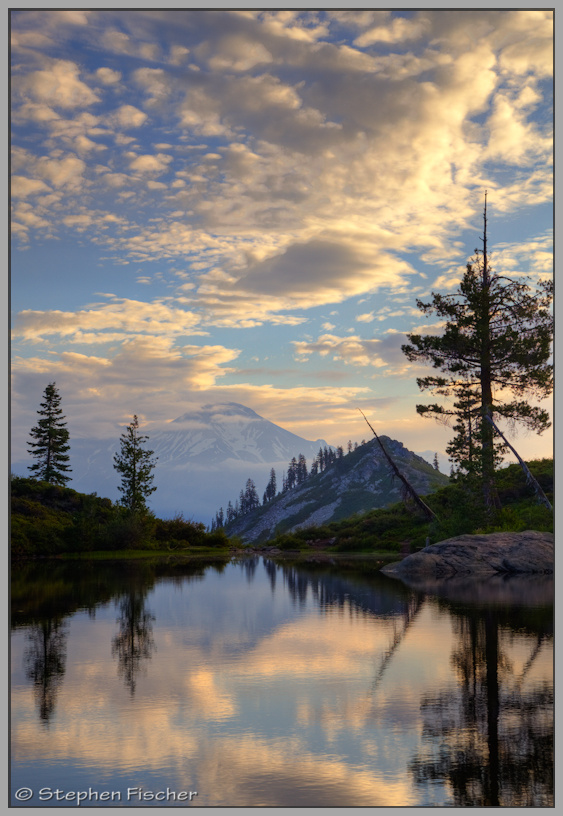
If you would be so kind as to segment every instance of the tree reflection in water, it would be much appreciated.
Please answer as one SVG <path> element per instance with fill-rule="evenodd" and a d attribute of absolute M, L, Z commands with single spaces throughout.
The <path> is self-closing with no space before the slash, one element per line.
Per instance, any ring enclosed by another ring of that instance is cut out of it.
<path fill-rule="evenodd" d="M 421 708 L 424 724 L 422 733 L 428 749 L 410 763 L 410 770 L 418 784 L 445 780 L 451 785 L 454 806 L 549 806 L 553 804 L 553 689 L 547 681 L 525 684 L 526 677 L 544 643 L 544 636 L 538 634 L 522 673 L 518 677 L 503 648 L 515 634 L 502 625 L 495 609 L 454 616 L 458 645 L 451 658 L 459 683 L 458 689 L 422 699 Z"/>
<path fill-rule="evenodd" d="M 24 661 L 27 679 L 33 682 L 35 695 L 38 706 L 40 718 L 44 723 L 48 723 L 54 712 L 57 694 L 64 676 L 66 664 L 66 642 L 69 628 L 65 622 L 55 619 L 48 618 L 31 626 L 27 636 L 29 641 L 24 654 Z"/>
<path fill-rule="evenodd" d="M 112 640 L 112 656 L 117 656 L 119 673 L 124 679 L 126 685 L 133 697 L 136 689 L 138 675 L 144 670 L 144 662 L 150 659 L 156 648 L 152 632 L 152 623 L 155 618 L 145 607 L 146 589 L 132 587 L 119 601 L 119 607 L 120 615 L 117 621 L 119 625 L 119 632 Z"/>

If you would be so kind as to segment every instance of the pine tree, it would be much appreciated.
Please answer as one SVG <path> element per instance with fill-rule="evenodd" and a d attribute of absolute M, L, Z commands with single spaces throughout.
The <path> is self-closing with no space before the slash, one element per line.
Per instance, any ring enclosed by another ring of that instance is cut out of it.
<path fill-rule="evenodd" d="M 452 427 L 456 434 L 446 447 L 450 461 L 456 463 L 458 472 L 462 474 L 479 477 L 481 470 L 482 453 L 481 436 L 481 424 L 482 420 L 480 396 L 478 389 L 464 387 L 458 390 L 451 414 L 456 419 Z M 499 444 L 494 449 L 494 465 L 496 469 L 500 464 L 504 447 Z"/>
<path fill-rule="evenodd" d="M 28 468 L 39 479 L 50 483 L 64 486 L 71 478 L 67 473 L 72 472 L 68 465 L 69 457 L 68 452 L 71 447 L 67 444 L 69 435 L 60 406 L 61 398 L 54 382 L 45 387 L 44 399 L 38 412 L 40 418 L 37 425 L 31 429 L 30 435 L 35 441 L 27 443 L 30 448 L 30 454 L 38 460 Z"/>
<path fill-rule="evenodd" d="M 147 436 L 139 434 L 139 422 L 136 414 L 120 439 L 120 453 L 114 455 L 114 467 L 121 475 L 122 482 L 118 488 L 122 494 L 121 504 L 132 511 L 146 511 L 146 499 L 157 489 L 151 485 L 155 476 L 152 472 L 156 465 L 157 459 L 152 459 L 154 451 L 145 449 L 141 446 L 148 440 Z"/>
<path fill-rule="evenodd" d="M 433 466 L 436 471 L 439 471 L 439 467 L 438 454 L 436 453 L 435 452 L 433 462 Z"/>
<path fill-rule="evenodd" d="M 294 487 L 297 481 L 297 459 L 293 456 L 288 466 L 287 479 L 287 489 L 290 490 Z"/>
<path fill-rule="evenodd" d="M 470 415 L 462 405 L 470 400 L 471 395 L 478 395 L 478 467 L 485 507 L 499 506 L 494 483 L 495 463 L 503 444 L 494 439 L 494 430 L 487 417 L 523 424 L 528 429 L 540 433 L 551 425 L 548 412 L 522 399 L 525 395 L 540 400 L 550 395 L 553 385 L 553 367 L 549 362 L 553 332 L 553 316 L 550 308 L 553 297 L 553 281 L 539 282 L 533 290 L 528 279 L 515 280 L 494 273 L 489 263 L 487 248 L 487 200 L 485 194 L 483 249 L 475 251 L 475 257 L 470 261 L 457 291 L 447 295 L 432 293 L 431 303 L 416 302 L 425 315 L 434 313 L 446 321 L 442 335 L 409 335 L 410 344 L 401 347 L 408 359 L 415 362 L 426 361 L 442 371 L 445 376 L 430 376 L 416 380 L 420 388 L 454 399 L 454 411 L 439 405 L 417 406 L 418 413 L 444 417 L 456 413 L 462 425 Z M 464 466 L 462 457 L 457 460 Z"/>
<path fill-rule="evenodd" d="M 264 495 L 264 499 L 263 503 L 265 504 L 275 498 L 277 490 L 276 475 L 275 469 L 273 467 L 270 472 L 270 476 Z"/>
<path fill-rule="evenodd" d="M 298 457 L 298 460 L 296 472 L 296 481 L 298 485 L 303 483 L 307 479 L 308 473 L 306 458 L 301 452 Z"/>
<path fill-rule="evenodd" d="M 245 513 L 251 512 L 260 506 L 260 502 L 254 480 L 250 477 L 246 482 L 244 496 Z"/>

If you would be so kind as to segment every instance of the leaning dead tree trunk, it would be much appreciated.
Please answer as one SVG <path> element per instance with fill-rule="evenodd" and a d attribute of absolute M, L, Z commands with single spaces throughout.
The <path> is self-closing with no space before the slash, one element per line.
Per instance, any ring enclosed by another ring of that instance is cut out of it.
<path fill-rule="evenodd" d="M 404 486 L 405 494 L 414 501 L 417 506 L 421 509 L 426 517 L 430 520 L 438 520 L 436 514 L 424 502 L 403 474 L 399 470 L 397 466 L 385 449 L 382 443 L 374 429 L 369 422 L 362 411 L 358 408 L 375 437 L 386 459 L 389 464 L 394 475 L 398 477 Z"/>
<path fill-rule="evenodd" d="M 538 482 L 532 474 L 526 464 L 519 455 L 513 446 L 508 441 L 496 424 L 488 414 L 484 415 L 488 421 L 510 449 L 516 457 L 525 475 L 526 483 L 534 489 L 538 503 L 542 503 L 551 511 L 553 510 L 552 506 Z"/>
<path fill-rule="evenodd" d="M 419 595 L 414 602 L 411 600 L 408 605 L 403 630 L 399 634 L 395 631 L 392 644 L 384 655 L 377 674 L 372 684 L 372 692 L 375 691 L 383 676 L 387 667 L 414 620 L 423 606 L 426 597 Z"/>

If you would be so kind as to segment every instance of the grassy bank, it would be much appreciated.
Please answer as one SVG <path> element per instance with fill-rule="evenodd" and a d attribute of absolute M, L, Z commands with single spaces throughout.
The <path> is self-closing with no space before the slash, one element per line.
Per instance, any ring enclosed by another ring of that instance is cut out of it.
<path fill-rule="evenodd" d="M 129 558 L 133 553 L 164 554 L 188 552 L 215 552 L 229 549 L 229 541 L 222 530 L 207 533 L 203 524 L 185 519 L 181 516 L 167 520 L 158 519 L 151 513 L 132 513 L 119 505 L 93 494 L 83 494 L 68 488 L 26 478 L 14 477 L 11 481 L 11 552 L 13 558 L 28 558 L 103 552 L 105 557 L 126 552 Z"/>

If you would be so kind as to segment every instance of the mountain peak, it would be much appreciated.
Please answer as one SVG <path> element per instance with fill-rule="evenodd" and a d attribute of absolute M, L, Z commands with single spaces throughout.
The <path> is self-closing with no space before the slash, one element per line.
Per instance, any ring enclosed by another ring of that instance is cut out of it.
<path fill-rule="evenodd" d="M 237 516 L 227 527 L 227 535 L 236 535 L 248 542 L 268 540 L 281 532 L 290 532 L 305 527 L 322 525 L 377 508 L 388 506 L 402 499 L 401 485 L 393 476 L 386 458 L 376 440 L 370 440 L 349 453 L 338 458 L 319 473 L 309 475 L 304 481 L 285 492 L 280 493 L 268 503 L 248 513 Z M 380 441 L 395 463 L 420 495 L 424 495 L 448 483 L 448 477 L 438 472 L 425 460 L 407 449 L 401 442 L 382 435 Z"/>
<path fill-rule="evenodd" d="M 215 422 L 221 417 L 238 417 L 250 419 L 264 419 L 251 408 L 235 402 L 220 402 L 218 403 L 208 403 L 181 416 L 176 418 L 171 422 L 178 423 L 197 420 L 207 422 Z"/>

